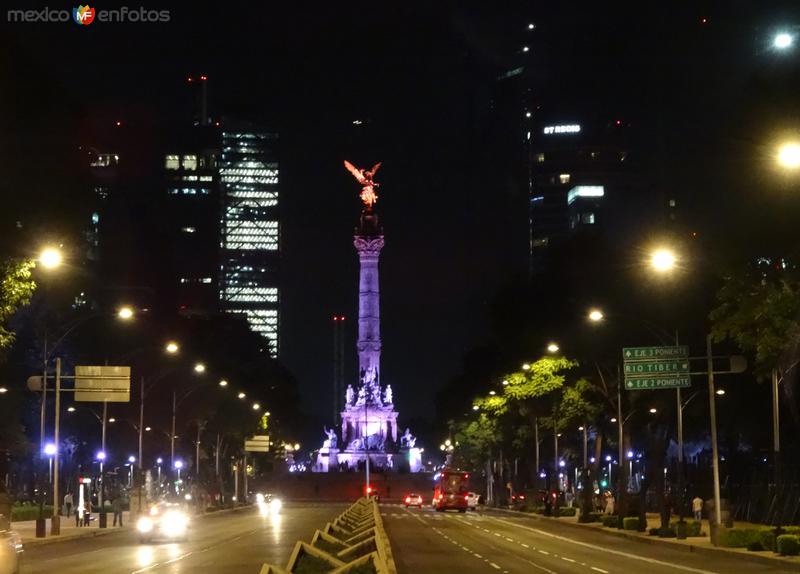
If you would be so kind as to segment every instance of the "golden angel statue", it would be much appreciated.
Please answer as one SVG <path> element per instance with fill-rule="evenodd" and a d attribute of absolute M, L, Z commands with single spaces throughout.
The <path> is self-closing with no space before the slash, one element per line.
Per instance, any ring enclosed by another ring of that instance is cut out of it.
<path fill-rule="evenodd" d="M 362 186 L 360 198 L 369 209 L 377 202 L 378 197 L 376 192 L 379 185 L 373 178 L 381 164 L 381 161 L 374 165 L 371 170 L 361 169 L 357 168 L 345 159 L 344 164 L 345 168 L 353 174 L 353 175 Z"/>

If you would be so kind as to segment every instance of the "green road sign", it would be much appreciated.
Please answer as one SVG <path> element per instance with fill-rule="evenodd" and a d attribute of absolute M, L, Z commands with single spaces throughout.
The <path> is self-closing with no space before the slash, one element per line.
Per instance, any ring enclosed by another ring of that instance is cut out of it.
<path fill-rule="evenodd" d="M 689 352 L 688 346 L 658 346 L 654 347 L 633 347 L 623 348 L 623 359 L 625 362 L 634 361 L 641 361 L 671 359 L 679 360 L 688 358 Z"/>
<path fill-rule="evenodd" d="M 689 373 L 689 360 L 664 360 L 666 361 L 628 362 L 624 362 L 624 373 L 626 377 L 635 376 L 645 376 L 669 374 Z"/>
<path fill-rule="evenodd" d="M 668 389 L 691 387 L 690 375 L 686 375 L 670 376 L 625 378 L 625 386 L 626 390 Z"/>

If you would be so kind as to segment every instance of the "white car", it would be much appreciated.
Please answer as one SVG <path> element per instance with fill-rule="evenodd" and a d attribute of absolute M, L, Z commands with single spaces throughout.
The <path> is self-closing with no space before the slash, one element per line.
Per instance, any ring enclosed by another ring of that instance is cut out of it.
<path fill-rule="evenodd" d="M 20 570 L 21 555 L 23 551 L 22 539 L 16 532 L 9 530 L 0 530 L 0 574 L 19 574 Z"/>
<path fill-rule="evenodd" d="M 147 543 L 154 539 L 173 540 L 186 540 L 189 521 L 189 516 L 181 506 L 176 504 L 159 504 L 151 507 L 148 515 L 140 517 L 137 522 L 136 527 L 139 534 L 140 543 Z"/>
<path fill-rule="evenodd" d="M 469 492 L 467 495 L 467 505 L 468 509 L 475 511 L 479 504 L 480 500 L 480 495 L 474 492 Z"/>

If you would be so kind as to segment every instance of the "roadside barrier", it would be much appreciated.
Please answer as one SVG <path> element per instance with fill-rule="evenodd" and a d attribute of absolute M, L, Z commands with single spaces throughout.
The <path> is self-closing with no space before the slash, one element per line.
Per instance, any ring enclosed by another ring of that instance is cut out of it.
<path fill-rule="evenodd" d="M 377 502 L 373 499 L 360 498 L 321 530 L 316 530 L 310 542 L 298 541 L 295 546 L 285 569 L 271 564 L 264 564 L 259 574 L 298 574 L 302 573 L 353 574 L 397 574 L 388 537 L 384 529 Z"/>

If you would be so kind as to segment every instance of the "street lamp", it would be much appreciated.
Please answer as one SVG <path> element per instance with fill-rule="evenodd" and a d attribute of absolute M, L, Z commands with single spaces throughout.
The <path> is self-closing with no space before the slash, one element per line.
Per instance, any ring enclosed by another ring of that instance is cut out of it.
<path fill-rule="evenodd" d="M 522 369 L 527 371 L 528 370 L 532 367 L 531 366 L 529 363 L 523 363 L 521 367 Z"/>
<path fill-rule="evenodd" d="M 238 394 L 238 398 L 240 399 L 244 399 L 246 396 L 247 395 L 243 392 L 239 392 Z"/>
<path fill-rule="evenodd" d="M 779 147 L 777 157 L 777 161 L 779 165 L 787 169 L 797 169 L 800 165 L 800 143 L 796 142 L 786 142 Z"/>
<path fill-rule="evenodd" d="M 660 273 L 664 273 L 670 271 L 675 267 L 676 259 L 674 252 L 669 249 L 663 248 L 659 248 L 652 253 L 650 262 L 653 269 Z"/>
<path fill-rule="evenodd" d="M 253 410 L 257 410 L 256 411 L 260 410 L 261 407 L 260 407 L 259 403 L 254 403 L 252 406 Z"/>
<path fill-rule="evenodd" d="M 789 48 L 793 45 L 794 38 L 790 33 L 780 32 L 775 35 L 773 41 L 773 47 L 779 50 L 785 50 Z"/>
<path fill-rule="evenodd" d="M 179 346 L 176 342 L 172 341 L 171 341 L 166 344 L 165 349 L 167 353 L 171 354 L 175 354 L 179 351 L 180 347 Z"/>
<path fill-rule="evenodd" d="M 594 308 L 590 310 L 588 314 L 588 319 L 591 321 L 596 323 L 601 321 L 605 318 L 603 312 L 599 309 Z"/>
<path fill-rule="evenodd" d="M 52 467 L 53 457 L 56 453 L 56 447 L 54 443 L 49 443 L 45 445 L 44 452 L 48 456 L 49 464 L 49 481 L 52 485 L 53 478 L 52 477 Z"/>
<path fill-rule="evenodd" d="M 134 314 L 134 310 L 129 306 L 124 306 L 118 309 L 117 314 L 118 318 L 125 320 L 129 320 L 133 318 Z"/>
<path fill-rule="evenodd" d="M 560 349 L 560 348 L 556 343 L 552 342 L 547 346 L 547 351 L 552 354 L 557 353 Z"/>
<path fill-rule="evenodd" d="M 227 380 L 223 380 L 225 379 L 219 381 L 219 386 L 222 387 L 226 387 L 228 384 Z"/>
<path fill-rule="evenodd" d="M 657 409 L 655 408 L 650 408 L 649 411 L 650 414 L 655 414 L 657 413 Z"/>
<path fill-rule="evenodd" d="M 204 373 L 206 370 L 206 365 L 201 362 L 197 362 L 194 367 L 194 371 L 197 373 Z"/>
<path fill-rule="evenodd" d="M 473 405 L 472 409 L 473 411 L 477 411 L 479 410 L 479 406 L 477 405 Z"/>
<path fill-rule="evenodd" d="M 55 247 L 47 247 L 41 252 L 38 260 L 45 269 L 53 269 L 61 265 L 63 257 L 59 249 Z"/>
<path fill-rule="evenodd" d="M 0 394 L 4 394 L 8 392 L 8 388 L 6 387 L 0 387 Z"/>

